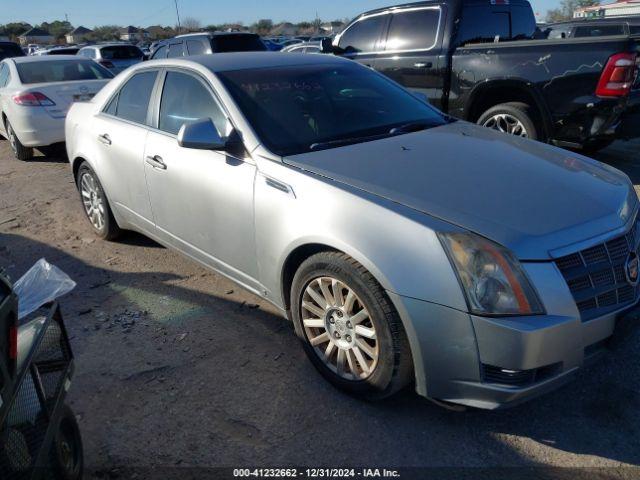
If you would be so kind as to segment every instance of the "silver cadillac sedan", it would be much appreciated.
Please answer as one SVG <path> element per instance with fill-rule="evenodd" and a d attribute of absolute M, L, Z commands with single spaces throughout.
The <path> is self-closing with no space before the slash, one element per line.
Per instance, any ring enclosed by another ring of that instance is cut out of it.
<path fill-rule="evenodd" d="M 136 230 L 222 274 L 273 304 L 292 321 L 310 361 L 328 381 L 345 391 L 371 399 L 385 398 L 413 382 L 418 393 L 435 401 L 492 409 L 529 399 L 564 384 L 615 333 L 617 317 L 638 302 L 638 199 L 626 175 L 588 158 L 543 144 L 506 135 L 450 118 L 382 75 L 350 61 L 330 56 L 244 52 L 144 62 L 129 69 L 105 87 L 91 102 L 74 104 L 66 120 L 67 149 L 82 203 L 94 231 L 104 239 L 114 239 L 122 229 Z"/>

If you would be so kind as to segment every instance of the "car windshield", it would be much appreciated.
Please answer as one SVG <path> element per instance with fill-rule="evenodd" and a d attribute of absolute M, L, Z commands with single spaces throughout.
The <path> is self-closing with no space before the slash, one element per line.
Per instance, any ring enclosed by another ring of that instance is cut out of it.
<path fill-rule="evenodd" d="M 84 80 L 90 80 L 109 79 L 113 77 L 113 74 L 103 67 L 93 61 L 87 60 L 48 60 L 23 63 L 17 63 L 16 66 L 22 84 L 45 83 Z"/>
<path fill-rule="evenodd" d="M 122 60 L 139 59 L 143 58 L 143 54 L 141 50 L 137 47 L 130 45 L 120 45 L 114 46 L 104 47 L 100 49 L 101 55 L 103 59 L 110 60 Z"/>
<path fill-rule="evenodd" d="M 212 40 L 212 50 L 219 53 L 228 52 L 257 51 L 263 51 L 268 50 L 258 35 L 220 35 L 214 37 Z"/>
<path fill-rule="evenodd" d="M 222 81 L 260 138 L 271 151 L 281 156 L 292 155 L 351 143 L 355 143 L 441 125 L 448 122 L 445 116 L 398 85 L 378 74 L 356 64 L 346 63 L 342 65 L 309 65 L 261 69 L 238 70 L 218 73 Z"/>
<path fill-rule="evenodd" d="M 24 52 L 22 50 L 17 44 L 11 43 L 0 43 L 0 60 L 11 57 L 24 56 Z"/>

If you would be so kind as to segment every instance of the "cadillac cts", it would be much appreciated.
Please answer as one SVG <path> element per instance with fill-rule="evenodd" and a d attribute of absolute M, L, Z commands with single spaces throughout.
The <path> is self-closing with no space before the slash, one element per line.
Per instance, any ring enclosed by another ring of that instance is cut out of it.
<path fill-rule="evenodd" d="M 528 399 L 563 384 L 613 333 L 620 313 L 636 304 L 638 298 L 637 197 L 626 175 L 586 157 L 449 118 L 382 75 L 350 61 L 330 56 L 264 53 L 214 55 L 152 61 L 135 66 L 106 86 L 91 102 L 74 104 L 66 121 L 67 148 L 73 172 L 88 219 L 98 235 L 111 240 L 123 229 L 137 230 L 215 270 L 277 306 L 291 320 L 311 362 L 326 379 L 343 390 L 369 398 L 387 397 L 413 381 L 419 394 L 432 399 L 491 409 Z"/>

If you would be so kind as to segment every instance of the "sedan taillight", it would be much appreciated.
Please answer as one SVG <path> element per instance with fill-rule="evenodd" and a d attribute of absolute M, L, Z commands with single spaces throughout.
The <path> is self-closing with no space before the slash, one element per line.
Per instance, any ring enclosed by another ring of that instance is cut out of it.
<path fill-rule="evenodd" d="M 600 77 L 596 90 L 596 95 L 600 97 L 619 97 L 628 95 L 630 91 L 635 78 L 637 66 L 635 53 L 618 53 L 610 57 Z"/>
<path fill-rule="evenodd" d="M 52 100 L 42 93 L 38 92 L 29 92 L 27 93 L 19 94 L 14 96 L 13 100 L 16 104 L 24 106 L 53 106 L 56 104 Z"/>

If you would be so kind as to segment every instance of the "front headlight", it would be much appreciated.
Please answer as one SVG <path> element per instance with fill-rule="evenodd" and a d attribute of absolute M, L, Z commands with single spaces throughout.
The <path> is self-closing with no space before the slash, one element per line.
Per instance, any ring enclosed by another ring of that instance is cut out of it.
<path fill-rule="evenodd" d="M 472 233 L 439 233 L 439 237 L 456 270 L 472 312 L 481 315 L 531 315 L 544 313 L 543 307 L 519 262 L 508 250 L 493 242 Z"/>

